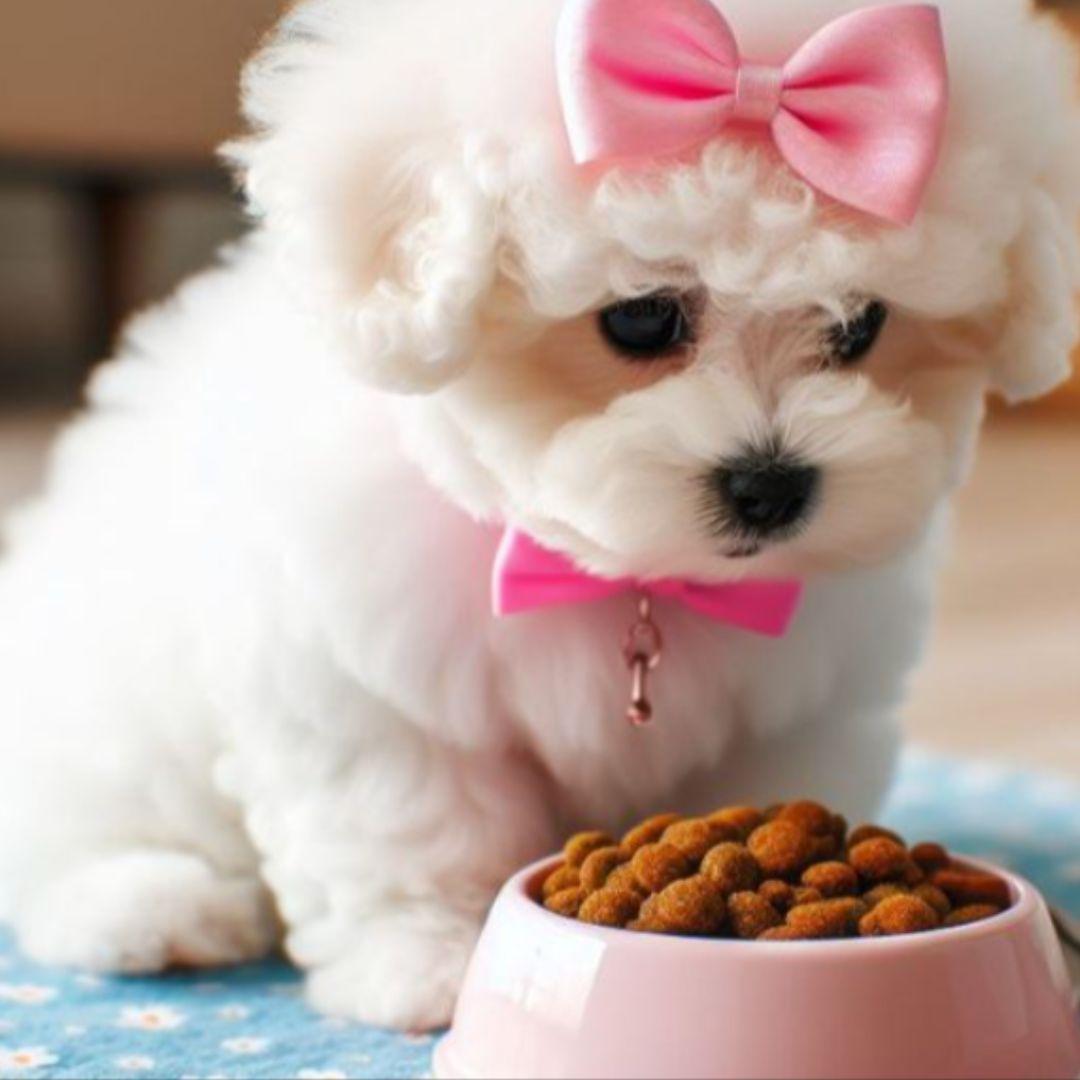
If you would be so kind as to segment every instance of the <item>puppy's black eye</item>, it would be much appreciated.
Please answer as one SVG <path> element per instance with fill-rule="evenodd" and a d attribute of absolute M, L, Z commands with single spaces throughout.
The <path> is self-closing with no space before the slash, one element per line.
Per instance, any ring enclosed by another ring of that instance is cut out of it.
<path fill-rule="evenodd" d="M 633 360 L 649 360 L 664 357 L 692 339 L 691 322 L 679 297 L 663 294 L 651 296 L 620 302 L 603 310 L 599 317 L 601 331 L 609 343 L 618 351 Z"/>
<path fill-rule="evenodd" d="M 889 311 L 885 304 L 873 300 L 847 322 L 835 324 L 827 331 L 826 344 L 830 359 L 835 363 L 846 366 L 856 364 L 867 356 L 875 346 L 888 319 Z"/>

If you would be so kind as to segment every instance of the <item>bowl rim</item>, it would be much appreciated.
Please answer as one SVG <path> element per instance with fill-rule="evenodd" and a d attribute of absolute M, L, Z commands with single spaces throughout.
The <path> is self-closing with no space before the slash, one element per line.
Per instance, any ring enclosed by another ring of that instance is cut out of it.
<path fill-rule="evenodd" d="M 964 866 L 1000 877 L 1008 883 L 1013 902 L 1012 906 L 998 915 L 976 923 L 921 933 L 888 937 L 828 939 L 790 942 L 764 942 L 725 938 L 706 938 L 638 932 L 594 926 L 547 911 L 537 899 L 538 887 L 544 878 L 562 862 L 562 855 L 555 855 L 540 860 L 520 870 L 504 885 L 504 897 L 525 915 L 534 919 L 539 927 L 574 936 L 583 936 L 625 949 L 654 949 L 659 941 L 668 949 L 697 954 L 712 953 L 720 955 L 748 950 L 765 960 L 819 960 L 825 952 L 833 959 L 864 960 L 868 954 L 884 956 L 955 947 L 990 937 L 1007 934 L 1033 919 L 1045 905 L 1040 893 L 1027 879 L 984 860 L 959 854 L 954 858 Z"/>

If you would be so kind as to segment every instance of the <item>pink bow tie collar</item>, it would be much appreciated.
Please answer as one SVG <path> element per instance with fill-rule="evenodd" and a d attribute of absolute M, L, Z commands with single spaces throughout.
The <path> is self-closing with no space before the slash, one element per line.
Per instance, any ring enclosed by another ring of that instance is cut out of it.
<path fill-rule="evenodd" d="M 716 585 L 708 585 L 679 580 L 640 581 L 633 579 L 607 579 L 586 572 L 560 554 L 546 548 L 518 530 L 507 530 L 497 555 L 493 577 L 494 612 L 501 617 L 561 605 L 590 602 L 629 592 L 638 595 L 638 614 L 628 633 L 622 650 L 632 678 L 627 719 L 637 727 L 650 723 L 654 714 L 648 687 L 649 676 L 661 660 L 664 640 L 653 618 L 652 601 L 657 597 L 672 599 L 711 619 L 776 639 L 787 633 L 800 605 L 803 590 L 799 582 L 763 581 Z"/>
<path fill-rule="evenodd" d="M 709 619 L 769 637 L 780 638 L 787 633 L 800 606 L 803 590 L 799 582 L 759 581 L 714 585 L 675 580 L 641 582 L 631 579 L 604 579 L 582 570 L 564 556 L 542 546 L 525 534 L 511 528 L 505 535 L 496 559 L 493 584 L 494 611 L 503 617 L 543 608 L 591 602 L 626 593 L 676 600 Z"/>
<path fill-rule="evenodd" d="M 675 155 L 708 142 L 734 122 L 766 129 L 782 157 L 807 183 L 840 202 L 896 224 L 908 224 L 917 213 L 940 154 L 948 101 L 947 63 L 939 11 L 928 4 L 869 7 L 847 14 L 818 31 L 781 66 L 753 63 L 743 58 L 731 27 L 710 0 L 567 0 L 558 34 L 557 61 L 564 114 L 574 156 L 578 164 Z"/>

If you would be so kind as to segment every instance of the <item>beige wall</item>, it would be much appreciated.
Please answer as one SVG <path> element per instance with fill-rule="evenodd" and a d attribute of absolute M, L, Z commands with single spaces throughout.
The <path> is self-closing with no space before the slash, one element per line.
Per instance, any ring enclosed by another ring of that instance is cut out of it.
<path fill-rule="evenodd" d="M 239 70 L 283 5 L 283 0 L 0 0 L 0 153 L 5 155 L 64 156 L 93 160 L 184 163 L 205 161 L 218 143 L 237 130 L 236 107 Z"/>

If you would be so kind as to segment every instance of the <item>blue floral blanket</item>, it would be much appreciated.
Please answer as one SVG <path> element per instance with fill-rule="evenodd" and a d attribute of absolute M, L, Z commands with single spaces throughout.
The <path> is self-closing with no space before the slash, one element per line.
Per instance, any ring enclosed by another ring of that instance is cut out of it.
<path fill-rule="evenodd" d="M 313 1015 L 303 1004 L 299 977 L 288 966 L 276 962 L 230 971 L 149 979 L 108 979 L 43 969 L 19 958 L 9 938 L 0 933 L 0 1078 L 201 1078 L 293 1078 L 323 1080 L 340 1077 L 413 1078 L 428 1074 L 434 1038 L 396 1035 Z M 1014 772 L 992 765 L 962 763 L 910 752 L 883 819 L 911 839 L 941 838 L 954 850 L 1011 867 L 1038 883 L 1050 900 L 1080 917 L 1080 788 L 1062 780 Z"/>

